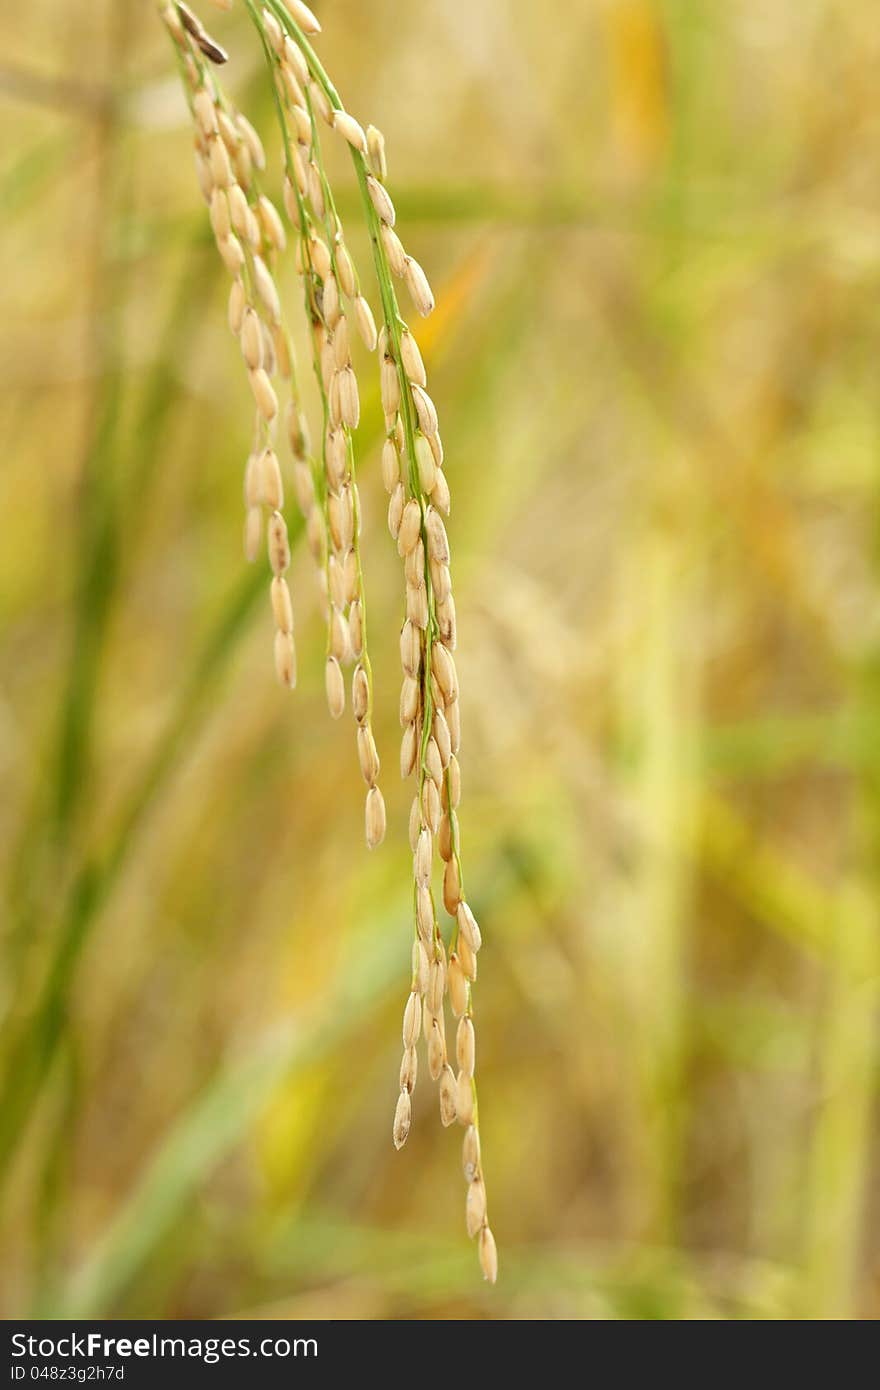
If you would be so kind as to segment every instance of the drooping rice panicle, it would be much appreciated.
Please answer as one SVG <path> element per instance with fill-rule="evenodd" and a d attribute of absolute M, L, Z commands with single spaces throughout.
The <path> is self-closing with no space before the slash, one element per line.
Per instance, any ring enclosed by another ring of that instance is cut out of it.
<path fill-rule="evenodd" d="M 461 724 L 449 542 L 444 522 L 451 505 L 437 418 L 417 340 L 400 312 L 394 280 L 403 281 L 417 314 L 430 315 L 435 301 L 427 277 L 401 240 L 389 191 L 384 140 L 376 126 L 364 126 L 346 109 L 309 41 L 321 27 L 302 0 L 244 0 L 269 66 L 284 154 L 284 205 L 293 233 L 322 414 L 320 461 L 310 455 L 307 430 L 297 398 L 293 361 L 272 271 L 286 241 L 280 217 L 258 188 L 263 151 L 253 130 L 231 108 L 204 66 L 226 57 L 192 13 L 161 0 L 160 9 L 177 47 L 196 125 L 197 169 L 221 255 L 233 276 L 229 323 L 239 337 L 256 404 L 254 443 L 246 474 L 246 548 L 254 555 L 266 513 L 279 676 L 293 683 L 292 615 L 284 576 L 289 560 L 280 471 L 274 449 L 279 405 L 272 377 L 291 379 L 288 425 L 296 490 L 326 595 L 327 637 L 325 680 L 330 713 L 339 718 L 345 707 L 344 665 L 354 664 L 351 688 L 360 766 L 367 785 L 366 836 L 371 848 L 385 836 L 385 807 L 377 783 L 379 761 L 372 729 L 373 687 L 368 651 L 354 439 L 360 416 L 359 389 L 351 352 L 352 322 L 370 351 L 378 349 L 380 390 L 385 423 L 381 476 L 389 496 L 388 523 L 404 568 L 404 618 L 401 630 L 400 772 L 416 784 L 410 819 L 414 935 L 393 1141 L 400 1149 L 410 1130 L 419 1033 L 425 1035 L 428 1070 L 438 1084 L 441 1121 L 463 1125 L 467 1231 L 477 1238 L 481 1268 L 492 1283 L 497 1275 L 497 1252 L 488 1220 L 475 1083 L 476 1040 L 473 999 L 481 934 L 463 887 L 459 824 Z M 324 161 L 320 129 L 324 125 L 350 147 L 371 244 L 383 326 L 379 334 L 345 238 Z M 436 860 L 443 864 L 440 900 L 451 922 L 447 947 L 434 890 Z M 446 1001 L 456 1021 L 453 1068 L 446 1038 Z"/>
<path fill-rule="evenodd" d="M 441 1116 L 446 1124 L 455 1116 L 478 1141 L 478 1115 L 474 1070 L 473 985 L 482 935 L 463 895 L 458 825 L 460 718 L 457 675 L 452 654 L 456 643 L 456 620 L 450 573 L 448 540 L 440 511 L 448 514 L 449 502 L 436 410 L 426 390 L 426 375 L 417 345 L 399 311 L 392 275 L 404 279 L 416 310 L 424 316 L 433 310 L 433 295 L 422 267 L 401 247 L 392 200 L 384 185 L 384 143 L 376 131 L 371 144 L 379 153 L 375 169 L 368 166 L 370 144 L 348 134 L 361 128 L 343 113 L 344 106 L 304 35 L 288 15 L 287 31 L 306 56 L 312 83 L 322 91 L 329 109 L 322 114 L 349 139 L 372 242 L 384 322 L 380 339 L 380 383 L 387 426 L 382 476 L 392 484 L 389 522 L 405 565 L 406 615 L 401 640 L 403 663 L 401 772 L 416 776 L 418 790 L 410 825 L 413 851 L 416 938 L 428 958 L 428 970 L 413 968 L 413 982 L 420 993 L 430 1072 L 440 1083 Z M 451 946 L 465 986 L 456 999 L 461 1008 L 456 1043 L 457 1074 L 452 1095 L 452 1071 L 447 1057 L 443 1005 L 450 973 L 430 886 L 434 836 L 444 863 L 443 900 L 454 921 Z M 480 1158 L 468 1183 L 467 1223 L 470 1234 L 480 1234 L 479 1254 L 485 1276 L 494 1281 L 498 1270 L 494 1240 L 489 1229 Z M 394 1124 L 395 1143 L 405 1140 L 409 1110 L 403 1094 L 410 1075 L 405 1051 L 401 1093 Z M 284 24 L 283 5 L 270 2 L 271 11 Z M 396 482 L 391 447 L 399 458 Z"/>
<path fill-rule="evenodd" d="M 353 438 L 360 414 L 358 384 L 352 360 L 348 310 L 352 310 L 369 348 L 375 344 L 375 329 L 367 303 L 360 295 L 356 270 L 346 244 L 323 162 L 312 90 L 303 54 L 270 13 L 247 0 L 247 7 L 259 30 L 272 76 L 281 128 L 285 163 L 285 204 L 297 237 L 297 262 L 311 334 L 314 369 L 322 406 L 322 473 L 319 490 L 328 542 L 325 574 L 328 626 L 325 678 L 328 705 L 334 718 L 343 713 L 345 702 L 343 667 L 353 662 L 352 705 L 356 721 L 359 766 L 367 786 L 365 821 L 367 844 L 373 849 L 385 836 L 385 805 L 377 783 L 380 764 L 372 727 L 373 685 L 367 641 L 366 608 L 360 545 L 361 526 Z"/>
<path fill-rule="evenodd" d="M 228 312 L 229 328 L 238 340 L 254 398 L 255 412 L 252 449 L 245 468 L 245 549 L 248 559 L 256 560 L 264 529 L 272 574 L 271 605 L 275 627 L 274 654 L 276 672 L 281 683 L 292 688 L 297 681 L 291 594 L 286 577 L 290 559 L 281 469 L 275 448 L 279 399 L 273 379 L 288 378 L 295 399 L 294 363 L 272 268 L 286 241 L 278 212 L 259 188 L 258 173 L 266 164 L 261 142 L 250 123 L 235 110 L 204 61 L 213 51 L 220 52 L 191 11 L 163 2 L 159 11 L 175 44 L 194 127 L 196 171 L 219 253 L 232 278 Z"/>

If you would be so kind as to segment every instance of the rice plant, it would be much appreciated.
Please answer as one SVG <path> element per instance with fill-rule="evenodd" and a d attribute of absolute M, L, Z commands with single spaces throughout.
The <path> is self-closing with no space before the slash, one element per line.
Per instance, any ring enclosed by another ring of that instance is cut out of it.
<path fill-rule="evenodd" d="M 497 1248 L 488 1220 L 475 1079 L 474 987 L 482 934 L 465 895 L 457 808 L 461 797 L 459 688 L 455 662 L 456 622 L 446 525 L 451 504 L 438 421 L 418 343 L 399 307 L 396 281 L 404 285 L 417 315 L 430 316 L 435 301 L 425 270 L 404 248 L 388 188 L 384 137 L 346 110 L 311 41 L 321 31 L 317 19 L 301 0 L 243 0 L 263 53 L 283 148 L 282 197 L 287 227 L 266 188 L 272 185 L 262 141 L 247 117 L 236 109 L 218 77 L 227 55 L 189 6 L 160 0 L 159 13 L 171 38 L 193 122 L 196 173 L 220 256 L 230 276 L 228 326 L 238 342 L 253 396 L 252 444 L 244 472 L 245 556 L 255 562 L 265 535 L 270 567 L 275 673 L 286 688 L 297 684 L 293 602 L 287 577 L 291 560 L 279 440 L 283 414 L 294 485 L 326 610 L 325 689 L 331 717 L 340 719 L 346 706 L 345 668 L 352 668 L 350 686 L 360 768 L 366 785 L 365 830 L 368 848 L 378 848 L 386 833 L 385 803 L 378 784 L 380 762 L 372 727 L 374 692 L 369 654 L 355 438 L 360 416 L 359 385 L 352 358 L 352 324 L 370 353 L 377 353 L 385 432 L 381 475 L 389 496 L 388 526 L 404 568 L 404 616 L 401 629 L 400 774 L 415 783 L 408 833 L 413 857 L 411 983 L 403 1014 L 403 1053 L 391 1136 L 399 1150 L 411 1131 L 411 1096 L 417 1081 L 419 1034 L 424 1036 L 428 1070 L 438 1089 L 441 1122 L 462 1125 L 467 1235 L 476 1237 L 483 1276 L 496 1282 Z M 372 272 L 380 310 L 379 330 L 346 237 L 323 154 L 323 140 L 336 137 L 349 148 L 373 256 Z M 292 253 L 298 274 L 321 410 L 314 447 L 302 403 L 286 310 L 278 287 L 281 261 Z M 446 1000 L 456 1022 L 453 1069 L 446 1037 Z M 449 923 L 444 936 L 435 889 L 437 859 L 443 864 L 440 898 Z"/>
<path fill-rule="evenodd" d="M 279 413 L 268 434 L 283 483 L 299 676 L 295 694 L 274 679 L 266 502 L 257 502 L 258 560 L 241 562 L 242 466 L 263 451 L 246 365 L 224 326 L 230 282 L 193 177 L 190 114 L 155 3 L 0 6 L 1 230 L 4 257 L 0 591 L 0 1238 L 5 1318 L 692 1319 L 875 1318 L 880 1310 L 877 1175 L 880 827 L 877 420 L 877 22 L 868 0 L 789 6 L 611 2 L 308 0 L 324 31 L 311 39 L 350 111 L 386 130 L 397 233 L 431 275 L 438 307 L 423 321 L 394 277 L 440 411 L 451 514 L 466 795 L 459 808 L 469 903 L 492 926 L 478 1002 L 480 1129 L 504 1279 L 487 1285 L 460 1229 L 459 1126 L 440 1133 L 423 1044 L 406 1148 L 390 1144 L 415 889 L 406 827 L 413 786 L 396 777 L 402 561 L 385 533 L 380 362 L 366 351 L 343 289 L 361 414 L 354 434 L 376 741 L 389 826 L 381 848 L 368 853 L 348 663 L 341 720 L 324 718 L 325 613 L 310 552 L 285 420 L 291 387 L 273 371 Z M 277 286 L 312 440 L 304 451 L 323 528 L 322 404 L 283 189 L 286 163 L 265 49 L 242 0 L 225 14 L 193 0 L 219 63 L 200 58 L 258 130 L 270 169 L 253 173 L 281 216 L 286 249 L 257 251 Z M 347 141 L 317 116 L 323 163 L 378 333 L 383 324 L 361 191 Z"/>

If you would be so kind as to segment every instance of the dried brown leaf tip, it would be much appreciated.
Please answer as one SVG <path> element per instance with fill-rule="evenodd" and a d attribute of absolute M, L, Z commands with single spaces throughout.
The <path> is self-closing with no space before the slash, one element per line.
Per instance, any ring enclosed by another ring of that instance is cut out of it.
<path fill-rule="evenodd" d="M 210 64 L 227 57 L 188 6 L 159 0 L 160 13 L 177 50 L 192 117 L 197 178 L 222 263 L 231 277 L 227 322 L 239 348 L 253 398 L 252 436 L 245 471 L 245 551 L 254 561 L 264 540 L 268 557 L 275 671 L 283 687 L 296 682 L 290 536 L 284 512 L 287 477 L 291 481 L 316 571 L 326 622 L 324 677 L 329 713 L 341 719 L 350 689 L 358 763 L 366 788 L 364 831 L 368 847 L 378 848 L 386 834 L 386 806 L 379 786 L 380 758 L 372 725 L 374 698 L 364 571 L 362 504 L 357 478 L 362 394 L 357 338 L 375 354 L 384 428 L 380 474 L 389 497 L 388 524 L 402 567 L 400 649 L 400 772 L 414 784 L 408 836 L 412 852 L 412 949 L 392 1139 L 399 1150 L 409 1137 L 421 1045 L 430 1079 L 436 1084 L 441 1125 L 464 1127 L 465 1226 L 478 1243 L 480 1267 L 492 1283 L 498 1274 L 479 1135 L 474 988 L 483 935 L 465 892 L 459 819 L 461 721 L 451 549 L 445 522 L 452 506 L 436 407 L 418 338 L 401 311 L 396 282 L 403 283 L 417 315 L 429 316 L 436 300 L 422 265 L 407 251 L 390 191 L 384 136 L 349 113 L 310 42 L 321 26 L 303 0 L 246 0 L 264 57 L 279 124 L 284 163 L 278 189 L 265 188 L 266 156 L 259 135 L 222 90 Z M 373 262 L 364 276 L 352 253 L 325 160 L 324 141 L 342 142 L 354 165 Z M 302 407 L 279 270 L 285 256 L 293 259 L 320 405 L 312 436 Z M 369 297 L 382 308 L 378 329 Z"/>

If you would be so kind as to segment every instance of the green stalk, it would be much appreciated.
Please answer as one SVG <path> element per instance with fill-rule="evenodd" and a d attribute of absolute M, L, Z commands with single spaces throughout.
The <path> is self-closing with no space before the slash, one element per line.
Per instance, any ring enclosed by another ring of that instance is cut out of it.
<path fill-rule="evenodd" d="M 132 792 L 111 837 L 109 850 L 101 857 L 89 857 L 78 870 L 70 894 L 53 959 L 36 1004 L 5 1043 L 3 1051 L 7 1059 L 3 1079 L 4 1106 L 0 1112 L 0 1177 L 4 1174 L 50 1070 L 66 1021 L 66 996 L 90 930 L 124 868 L 154 802 L 169 781 L 178 774 L 220 678 L 248 624 L 266 583 L 262 567 L 249 571 L 231 600 L 221 607 L 221 617 L 195 661 L 189 677 L 183 685 L 177 707 L 146 768 Z"/>

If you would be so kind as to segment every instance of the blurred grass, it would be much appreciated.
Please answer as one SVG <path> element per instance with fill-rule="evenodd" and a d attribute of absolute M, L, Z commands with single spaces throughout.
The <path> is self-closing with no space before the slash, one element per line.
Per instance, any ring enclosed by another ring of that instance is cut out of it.
<path fill-rule="evenodd" d="M 264 575 L 240 562 L 240 475 L 250 416 L 192 170 L 182 104 L 154 16 L 105 0 L 85 13 L 40 1 L 2 20 L 0 200 L 5 261 L 3 386 L 0 742 L 4 979 L 0 1000 L 2 1312 L 17 1315 L 689 1318 L 875 1318 L 880 1312 L 880 1233 L 876 1208 L 878 951 L 878 309 L 880 258 L 878 43 L 870 5 L 824 0 L 810 7 L 595 0 L 583 6 L 324 4 L 322 53 L 353 110 L 386 129 L 400 224 L 439 290 L 437 315 L 420 331 L 448 455 L 464 717 L 462 822 L 468 879 L 488 939 L 480 978 L 481 1114 L 503 1282 L 486 1291 L 463 1233 L 457 1139 L 439 1130 L 426 1086 L 403 1154 L 390 1149 L 400 1003 L 408 970 L 406 792 L 386 775 L 390 837 L 379 856 L 361 850 L 361 802 L 349 731 L 331 727 L 322 706 L 320 621 L 307 556 L 294 555 L 301 688 L 288 699 L 272 683 Z M 400 579 L 377 475 L 378 403 L 372 382 L 359 435 L 381 754 L 393 769 Z M 213 21 L 231 51 L 231 87 L 264 130 L 271 110 L 242 16 Z"/>

